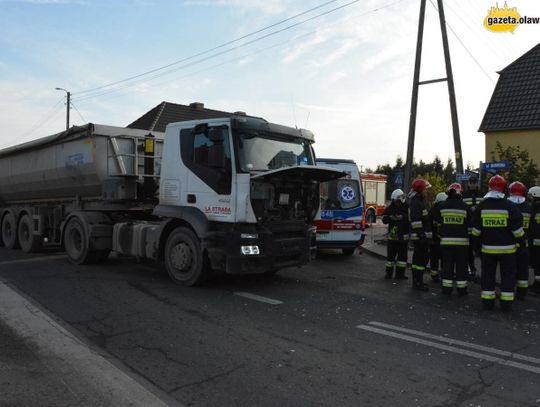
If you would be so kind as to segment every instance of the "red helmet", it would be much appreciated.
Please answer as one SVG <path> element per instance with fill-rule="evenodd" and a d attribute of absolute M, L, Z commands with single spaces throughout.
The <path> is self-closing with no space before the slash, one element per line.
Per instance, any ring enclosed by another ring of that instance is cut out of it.
<path fill-rule="evenodd" d="M 424 192 L 427 189 L 431 187 L 431 185 L 427 180 L 423 179 L 415 179 L 412 183 L 411 189 L 415 192 L 420 193 Z"/>
<path fill-rule="evenodd" d="M 512 183 L 511 183 L 509 187 L 509 191 L 510 195 L 516 195 L 524 197 L 528 196 L 527 195 L 527 189 L 525 185 L 521 182 L 520 181 L 516 181 Z"/>
<path fill-rule="evenodd" d="M 503 193 L 506 187 L 506 183 L 505 179 L 501 176 L 500 175 L 496 175 L 492 177 L 491 177 L 489 181 L 489 190 Z"/>
<path fill-rule="evenodd" d="M 463 190 L 462 186 L 461 184 L 456 182 L 457 183 L 453 183 L 448 187 L 447 191 L 449 192 L 452 190 L 454 190 L 456 193 L 461 195 Z"/>

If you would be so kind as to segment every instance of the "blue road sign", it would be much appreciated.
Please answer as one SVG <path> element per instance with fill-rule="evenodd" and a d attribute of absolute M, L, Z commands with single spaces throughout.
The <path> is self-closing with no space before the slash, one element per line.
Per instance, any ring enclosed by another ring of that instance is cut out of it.
<path fill-rule="evenodd" d="M 505 160 L 503 161 L 489 162 L 483 163 L 483 166 L 484 170 L 488 171 L 493 170 L 505 170 L 511 168 L 511 165 L 509 161 Z"/>
<path fill-rule="evenodd" d="M 458 174 L 456 177 L 457 181 L 460 182 L 464 182 L 469 180 L 471 176 L 471 174 L 467 174 L 468 173 L 464 174 Z"/>
<path fill-rule="evenodd" d="M 403 171 L 395 171 L 394 174 L 394 188 L 398 189 L 396 188 L 402 189 L 403 187 Z"/>

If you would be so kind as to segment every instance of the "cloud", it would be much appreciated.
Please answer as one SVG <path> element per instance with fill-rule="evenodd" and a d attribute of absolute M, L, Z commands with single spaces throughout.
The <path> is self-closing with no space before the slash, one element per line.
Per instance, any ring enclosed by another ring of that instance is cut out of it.
<path fill-rule="evenodd" d="M 289 2 L 285 0 L 268 1 L 266 0 L 187 0 L 182 4 L 189 6 L 209 6 L 213 7 L 218 6 L 239 8 L 245 10 L 252 10 L 254 9 L 269 14 L 280 14 L 288 9 Z"/>
<path fill-rule="evenodd" d="M 73 4 L 84 5 L 88 4 L 88 2 L 84 0 L 0 0 L 0 3 L 5 3 L 9 2 L 16 3 L 24 3 L 38 5 L 52 5 Z"/>

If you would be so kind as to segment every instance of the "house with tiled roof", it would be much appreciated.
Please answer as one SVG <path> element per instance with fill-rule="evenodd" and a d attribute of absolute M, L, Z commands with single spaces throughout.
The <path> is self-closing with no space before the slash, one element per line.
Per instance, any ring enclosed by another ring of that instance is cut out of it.
<path fill-rule="evenodd" d="M 499 142 L 504 146 L 520 146 L 523 150 L 528 150 L 530 157 L 536 164 L 540 164 L 540 43 L 498 73 L 500 76 L 480 126 L 479 131 L 484 133 L 486 138 L 486 161 L 490 161 L 497 142 Z"/>
<path fill-rule="evenodd" d="M 177 104 L 164 101 L 133 122 L 125 127 L 144 130 L 164 132 L 167 124 L 182 121 L 206 119 L 230 117 L 233 113 L 210 109 L 205 108 L 203 103 L 198 102 L 187 105 Z"/>

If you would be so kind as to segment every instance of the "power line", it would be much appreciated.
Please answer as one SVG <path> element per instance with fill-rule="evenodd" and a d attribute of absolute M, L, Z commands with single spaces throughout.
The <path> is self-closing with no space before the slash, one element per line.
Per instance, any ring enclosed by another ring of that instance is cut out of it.
<path fill-rule="evenodd" d="M 248 53 L 229 59 L 218 64 L 216 64 L 203 68 L 169 80 L 156 83 L 154 86 L 155 87 L 171 83 L 171 80 L 177 81 L 190 77 L 209 70 L 221 67 L 228 64 L 236 62 L 240 59 L 246 58 L 269 50 L 274 48 L 288 44 L 301 38 L 306 37 L 315 33 L 319 30 L 314 30 L 297 36 L 296 36 L 286 41 L 274 44 L 270 46 L 258 49 L 252 52 Z M 132 89 L 127 89 L 122 93 L 108 97 L 107 99 L 123 96 L 128 92 L 132 92 L 139 89 L 133 87 Z M 93 97 L 90 97 L 82 100 L 82 104 L 87 103 Z M 109 93 L 113 93 L 111 90 Z"/>
<path fill-rule="evenodd" d="M 85 95 L 78 100 L 84 100 L 87 98 L 100 96 L 107 93 L 128 87 L 130 87 L 139 82 L 143 81 L 152 80 L 177 71 L 206 61 L 217 57 L 262 40 L 286 31 L 311 21 L 357 3 L 362 0 L 354 0 L 334 8 L 295 23 L 275 31 L 269 33 L 228 49 L 194 61 L 154 75 L 148 78 L 139 79 L 127 84 L 122 85 L 113 89 L 104 90 L 103 92 L 92 95 Z M 205 54 L 208 52 L 199 53 L 199 55 Z M 190 57 L 183 60 L 194 59 Z"/>
<path fill-rule="evenodd" d="M 456 11 L 447 1 L 444 1 L 444 4 L 470 31 L 494 53 L 497 54 L 500 59 L 503 59 L 504 57 L 500 50 L 496 47 L 489 41 L 483 36 L 478 35 L 477 27 L 473 27 L 470 21 L 471 16 L 467 14 L 468 18 L 467 20 L 461 16 L 461 14 Z M 484 29 L 482 24 L 481 28 L 482 27 Z"/>
<path fill-rule="evenodd" d="M 70 102 L 71 108 L 72 106 L 79 115 L 83 122 L 84 123 L 86 123 L 86 121 L 80 112 L 77 108 L 73 103 L 74 102 Z"/>
<path fill-rule="evenodd" d="M 465 50 L 489 80 L 494 84 L 495 84 L 495 82 L 490 76 L 488 73 L 482 66 L 467 47 L 454 30 L 450 25 L 449 23 L 445 21 L 446 24 L 450 30 Z M 432 0 L 429 0 L 431 4 L 435 9 L 437 11 L 438 11 L 437 7 L 435 5 Z"/>
<path fill-rule="evenodd" d="M 32 127 L 21 135 L 18 139 L 23 139 L 35 132 L 39 128 L 43 126 L 48 122 L 60 111 L 63 100 L 63 96 L 61 99 L 56 102 L 53 106 L 43 117 L 36 121 Z"/>
<path fill-rule="evenodd" d="M 225 54 L 270 37 L 299 26 L 315 19 L 329 14 L 359 2 L 361 0 L 354 0 L 342 5 L 308 18 L 262 36 L 228 49 L 180 66 L 144 79 L 142 81 L 149 81 L 170 74 L 179 70 L 187 68 L 191 66 L 196 65 Z M 79 102 L 98 97 L 123 89 L 132 87 L 140 82 L 141 82 L 141 78 L 139 80 L 116 87 L 112 89 L 107 89 L 100 92 L 89 95 L 84 95 L 78 99 Z M 394 2 L 378 7 L 360 15 L 361 16 L 369 14 L 392 6 L 405 0 L 399 0 Z"/>
<path fill-rule="evenodd" d="M 157 72 L 170 67 L 195 58 L 209 53 L 260 33 L 299 17 L 338 1 L 340 0 L 332 0 L 304 11 L 295 15 L 262 28 L 217 46 L 187 57 L 148 71 L 120 80 L 96 87 L 78 92 L 77 94 L 83 94 L 106 88 L 138 78 L 153 73 Z"/>

